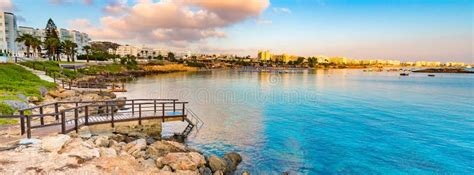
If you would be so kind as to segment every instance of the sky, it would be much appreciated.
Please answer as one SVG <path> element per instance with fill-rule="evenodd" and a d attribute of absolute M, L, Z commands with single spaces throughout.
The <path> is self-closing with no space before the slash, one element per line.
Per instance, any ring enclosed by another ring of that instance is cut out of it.
<path fill-rule="evenodd" d="M 44 28 L 48 19 L 52 18 L 58 27 L 78 30 L 88 33 L 94 41 L 112 41 L 121 44 L 154 47 L 175 51 L 185 51 L 209 53 L 223 53 L 256 56 L 258 50 L 269 50 L 274 54 L 285 53 L 302 56 L 342 56 L 359 59 L 396 59 L 404 61 L 424 60 L 429 61 L 459 61 L 474 63 L 473 50 L 474 1 L 469 0 L 294 0 L 145 0 L 0 0 L 0 10 L 14 12 L 18 17 L 20 26 Z"/>

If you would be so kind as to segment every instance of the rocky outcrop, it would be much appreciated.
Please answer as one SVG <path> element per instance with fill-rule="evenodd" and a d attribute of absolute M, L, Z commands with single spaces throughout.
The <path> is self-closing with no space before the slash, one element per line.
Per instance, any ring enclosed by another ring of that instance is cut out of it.
<path fill-rule="evenodd" d="M 223 158 L 212 155 L 207 159 L 200 153 L 187 147 L 181 143 L 171 141 L 159 140 L 147 145 L 147 138 L 138 138 L 120 134 L 94 135 L 90 137 L 81 137 L 79 133 L 69 135 L 61 135 L 46 137 L 27 146 L 23 145 L 14 150 L 2 152 L 0 174 L 8 174 L 12 172 L 19 174 L 76 174 L 84 172 L 91 174 L 191 174 L 202 174 L 206 175 L 215 174 L 231 174 L 243 159 L 236 153 L 231 153 L 225 154 Z M 127 138 L 132 140 L 127 141 Z"/>

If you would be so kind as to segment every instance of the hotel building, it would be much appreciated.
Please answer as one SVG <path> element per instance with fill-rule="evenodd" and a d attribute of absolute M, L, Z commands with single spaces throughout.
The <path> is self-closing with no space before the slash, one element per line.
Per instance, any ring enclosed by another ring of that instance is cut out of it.
<path fill-rule="evenodd" d="M 17 26 L 16 17 L 13 13 L 5 12 L 0 11 L 0 52 L 3 53 L 7 53 L 10 55 L 15 56 L 17 52 L 16 39 L 18 34 L 17 31 Z"/>

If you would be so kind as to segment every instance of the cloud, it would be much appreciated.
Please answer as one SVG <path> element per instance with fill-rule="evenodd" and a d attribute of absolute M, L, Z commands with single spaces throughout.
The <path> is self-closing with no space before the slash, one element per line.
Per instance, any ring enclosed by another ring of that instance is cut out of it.
<path fill-rule="evenodd" d="M 89 33 L 93 39 L 109 39 L 116 40 L 120 39 L 133 40 L 150 43 L 155 42 L 184 43 L 193 42 L 212 37 L 225 37 L 225 33 L 219 30 L 223 28 L 250 18 L 257 18 L 269 5 L 269 0 L 228 0 L 224 1 L 188 0 L 163 0 L 156 2 L 149 0 L 136 0 L 134 5 L 129 6 L 126 0 L 116 0 L 105 7 L 104 11 L 108 15 L 100 18 L 100 25 L 96 26 L 92 25 L 88 20 L 82 19 L 77 19 L 70 22 L 70 27 Z"/>
<path fill-rule="evenodd" d="M 12 11 L 16 8 L 15 7 L 12 1 L 10 0 L 1 0 L 0 3 L 0 11 Z"/>
<path fill-rule="evenodd" d="M 128 10 L 128 4 L 127 0 L 112 0 L 114 1 L 110 1 L 103 9 L 104 12 L 110 15 L 120 15 L 126 13 Z"/>
<path fill-rule="evenodd" d="M 94 2 L 94 0 L 49 0 L 49 2 L 55 5 L 71 4 L 72 3 L 76 2 L 80 2 L 87 5 L 92 5 Z"/>
<path fill-rule="evenodd" d="M 262 25 L 268 25 L 272 24 L 272 21 L 270 20 L 261 19 L 257 19 L 256 22 L 257 24 Z"/>
<path fill-rule="evenodd" d="M 274 9 L 273 7 L 273 12 L 279 14 L 291 14 L 292 12 L 290 9 L 282 7 L 278 8 L 280 7 L 275 7 Z"/>

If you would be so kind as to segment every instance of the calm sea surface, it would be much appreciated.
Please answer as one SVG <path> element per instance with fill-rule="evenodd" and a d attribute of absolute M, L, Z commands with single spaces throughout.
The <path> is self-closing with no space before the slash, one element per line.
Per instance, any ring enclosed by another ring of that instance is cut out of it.
<path fill-rule="evenodd" d="M 422 73 L 411 73 L 409 77 L 400 77 L 398 72 L 364 72 L 360 70 L 319 70 L 296 74 L 282 74 L 223 71 L 167 74 L 140 78 L 126 86 L 129 91 L 125 95 L 130 98 L 176 98 L 191 102 L 189 106 L 205 123 L 204 127 L 189 139 L 189 144 L 210 154 L 220 155 L 230 151 L 237 151 L 243 155 L 244 161 L 239 167 L 240 171 L 244 169 L 260 174 L 275 174 L 287 171 L 291 174 L 474 174 L 474 74 L 437 74 L 434 78 Z M 165 124 L 164 133 L 180 132 L 186 126 L 179 122 Z"/>

